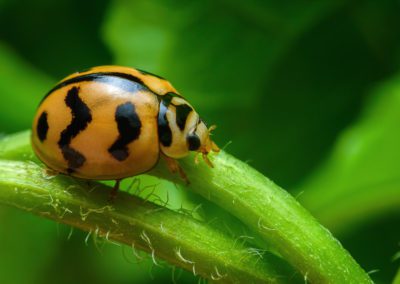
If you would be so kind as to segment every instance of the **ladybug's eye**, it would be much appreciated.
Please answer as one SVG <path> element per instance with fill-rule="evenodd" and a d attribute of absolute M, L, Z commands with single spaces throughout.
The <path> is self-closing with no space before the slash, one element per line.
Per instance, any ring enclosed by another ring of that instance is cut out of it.
<path fill-rule="evenodd" d="M 189 150 L 191 151 L 195 151 L 199 149 L 201 145 L 199 137 L 196 134 L 192 133 L 194 134 L 189 134 L 187 137 L 187 141 L 189 146 Z"/>

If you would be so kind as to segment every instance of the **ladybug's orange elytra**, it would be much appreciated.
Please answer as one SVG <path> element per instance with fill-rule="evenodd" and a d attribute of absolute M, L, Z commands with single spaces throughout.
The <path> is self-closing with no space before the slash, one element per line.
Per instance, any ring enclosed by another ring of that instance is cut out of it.
<path fill-rule="evenodd" d="M 80 178 L 102 180 L 113 179 L 118 180 L 143 173 L 155 166 L 161 156 L 165 157 L 170 170 L 179 171 L 184 178 L 185 176 L 175 159 L 184 157 L 191 151 L 201 152 L 207 163 L 212 166 L 206 155 L 211 151 L 220 151 L 215 143 L 210 139 L 209 130 L 194 109 L 174 88 L 169 82 L 158 76 L 136 69 L 118 66 L 99 66 L 87 71 L 73 74 L 60 81 L 43 99 L 38 108 L 33 123 L 31 140 L 35 152 L 42 162 L 55 171 Z"/>

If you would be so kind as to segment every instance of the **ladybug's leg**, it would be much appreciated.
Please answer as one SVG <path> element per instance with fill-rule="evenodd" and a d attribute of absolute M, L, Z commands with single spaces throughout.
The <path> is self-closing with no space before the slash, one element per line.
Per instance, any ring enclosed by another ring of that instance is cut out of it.
<path fill-rule="evenodd" d="M 44 176 L 46 179 L 50 179 L 60 174 L 61 173 L 50 168 L 46 167 L 43 172 Z"/>
<path fill-rule="evenodd" d="M 113 188 L 110 193 L 109 197 L 109 201 L 112 202 L 115 200 L 119 190 L 121 179 L 117 179 L 116 181 L 115 179 L 115 184 Z"/>
<path fill-rule="evenodd" d="M 209 159 L 207 155 L 209 154 L 207 153 L 202 153 L 202 155 L 203 159 L 210 168 L 213 168 L 214 167 L 212 163 Z"/>
<path fill-rule="evenodd" d="M 190 183 L 190 182 L 186 174 L 182 168 L 179 164 L 177 160 L 167 156 L 165 154 L 161 154 L 161 155 L 164 159 L 170 172 L 175 174 L 176 173 L 178 172 L 180 176 L 185 182 L 188 186 Z"/>

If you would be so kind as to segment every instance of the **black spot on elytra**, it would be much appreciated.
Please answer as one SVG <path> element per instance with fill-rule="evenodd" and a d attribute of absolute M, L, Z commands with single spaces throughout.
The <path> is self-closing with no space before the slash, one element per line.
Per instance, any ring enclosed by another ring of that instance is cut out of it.
<path fill-rule="evenodd" d="M 135 107 L 131 102 L 127 102 L 118 106 L 116 110 L 115 117 L 119 133 L 119 137 L 114 143 L 108 150 L 111 155 L 117 160 L 122 161 L 126 159 L 129 155 L 127 145 L 138 138 L 140 134 L 142 124 L 136 112 Z"/>
<path fill-rule="evenodd" d="M 67 146 L 63 148 L 62 151 L 64 157 L 68 162 L 68 166 L 67 171 L 68 173 L 72 173 L 77 169 L 83 165 L 86 160 L 86 158 L 80 153 L 71 147 L 69 146 Z"/>
<path fill-rule="evenodd" d="M 199 149 L 201 145 L 200 140 L 197 134 L 191 134 L 187 136 L 188 147 L 190 151 L 195 151 Z"/>
<path fill-rule="evenodd" d="M 38 120 L 37 129 L 36 129 L 39 140 L 42 142 L 46 139 L 49 127 L 48 122 L 48 116 L 47 112 L 43 111 Z"/>
<path fill-rule="evenodd" d="M 177 105 L 176 108 L 176 123 L 182 132 L 184 130 L 186 123 L 186 121 L 189 115 L 193 110 L 190 106 L 186 104 L 181 104 L 183 105 Z"/>
<path fill-rule="evenodd" d="M 71 147 L 70 146 L 72 139 L 78 135 L 82 131 L 87 128 L 88 124 L 92 121 L 92 118 L 90 110 L 87 105 L 83 102 L 79 96 L 79 87 L 74 87 L 69 90 L 65 99 L 66 105 L 71 109 L 72 119 L 70 124 L 61 132 L 60 139 L 58 143 L 64 157 L 68 163 L 68 167 L 67 171 L 70 173 L 74 172 L 75 170 L 83 165 L 86 159 L 83 155 Z"/>
<path fill-rule="evenodd" d="M 162 145 L 166 147 L 170 146 L 172 143 L 172 132 L 169 125 L 168 120 L 166 115 L 168 110 L 168 106 L 169 102 L 161 101 L 159 110 L 158 119 L 158 131 L 159 139 Z"/>

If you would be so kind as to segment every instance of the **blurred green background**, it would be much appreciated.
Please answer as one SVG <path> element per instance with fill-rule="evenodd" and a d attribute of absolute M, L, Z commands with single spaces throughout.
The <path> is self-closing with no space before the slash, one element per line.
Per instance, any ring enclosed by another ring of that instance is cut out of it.
<path fill-rule="evenodd" d="M 100 0 L 95 2 L 72 0 L 49 1 L 0 0 L 0 131 L 2 135 L 29 128 L 35 109 L 43 95 L 59 80 L 70 73 L 98 65 L 115 64 L 137 67 L 165 77 L 189 100 L 208 123 L 218 125 L 214 138 L 218 144 L 232 154 L 248 163 L 289 191 L 336 236 L 377 283 L 390 283 L 400 263 L 400 2 L 396 0 L 375 1 L 371 0 L 349 1 L 326 0 L 316 1 L 292 1 L 232 0 L 200 1 L 156 0 L 152 1 Z M 137 263 L 128 248 L 107 243 L 100 251 L 91 241 L 85 242 L 87 234 L 54 223 L 11 208 L 0 207 L 0 282 L 6 283 L 122 283 L 183 282 L 194 283 L 198 280 L 190 274 L 167 266 L 159 269 L 148 260 Z"/>

